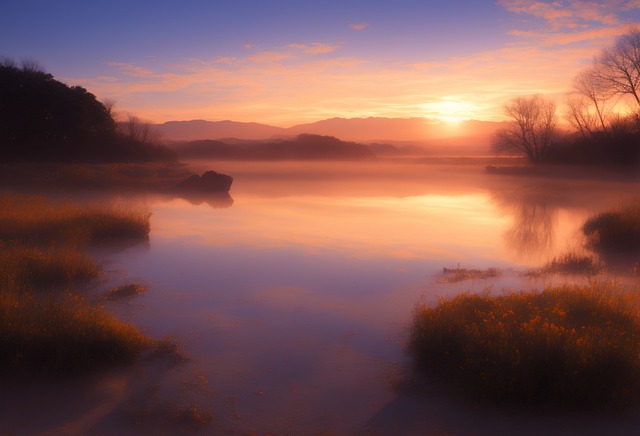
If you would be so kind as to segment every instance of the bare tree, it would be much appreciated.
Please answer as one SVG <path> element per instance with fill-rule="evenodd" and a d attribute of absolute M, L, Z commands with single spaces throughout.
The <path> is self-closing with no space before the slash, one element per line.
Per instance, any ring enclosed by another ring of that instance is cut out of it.
<path fill-rule="evenodd" d="M 592 109 L 595 111 L 595 115 L 602 131 L 607 132 L 606 117 L 610 108 L 608 104 L 614 94 L 603 78 L 603 74 L 600 67 L 594 66 L 583 71 L 577 74 L 573 82 L 573 88 L 579 94 L 585 97 L 592 108 L 587 107 L 586 110 Z"/>
<path fill-rule="evenodd" d="M 551 100 L 539 95 L 517 97 L 505 104 L 504 110 L 509 119 L 504 128 L 497 131 L 493 144 L 494 150 L 498 152 L 507 151 L 515 151 L 525 154 L 532 163 L 539 163 L 543 161 L 553 147 L 558 135 L 557 125 L 556 104 Z"/>
<path fill-rule="evenodd" d="M 126 121 L 120 123 L 120 130 L 123 135 L 137 142 L 145 144 L 150 144 L 157 143 L 160 139 L 159 132 L 153 129 L 151 124 L 143 121 L 138 117 L 128 113 Z"/>
<path fill-rule="evenodd" d="M 617 94 L 632 96 L 637 104 L 640 112 L 640 27 L 636 27 L 618 38 L 613 46 L 603 49 L 600 55 L 595 58 L 596 71 L 598 75 L 608 86 L 611 90 Z"/>
<path fill-rule="evenodd" d="M 591 111 L 590 105 L 587 99 L 582 95 L 574 92 L 567 95 L 566 102 L 566 108 L 564 113 L 564 117 L 579 133 L 585 139 L 593 134 L 597 129 L 597 118 Z"/>

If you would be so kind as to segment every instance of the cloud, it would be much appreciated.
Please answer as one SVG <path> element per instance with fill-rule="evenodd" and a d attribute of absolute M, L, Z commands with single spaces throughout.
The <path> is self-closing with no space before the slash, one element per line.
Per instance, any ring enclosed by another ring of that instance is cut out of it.
<path fill-rule="evenodd" d="M 249 57 L 249 59 L 255 62 L 262 63 L 271 63 L 281 61 L 292 57 L 288 53 L 272 51 L 263 51 L 261 52 Z"/>
<path fill-rule="evenodd" d="M 614 0 L 600 1 L 596 0 L 574 1 L 560 1 L 546 2 L 531 0 L 499 0 L 497 3 L 503 6 L 509 11 L 519 14 L 527 14 L 544 20 L 548 22 L 554 30 L 599 24 L 604 25 L 615 25 L 619 24 L 619 20 L 616 10 L 630 6 L 630 2 L 626 2 L 622 0 Z"/>
<path fill-rule="evenodd" d="M 155 74 L 153 72 L 147 69 L 127 63 L 121 62 L 114 62 L 110 61 L 106 63 L 107 65 L 117 67 L 121 69 L 125 74 L 134 77 L 141 77 L 139 78 L 147 77 L 151 77 Z"/>
<path fill-rule="evenodd" d="M 341 45 L 333 44 L 327 44 L 318 42 L 314 42 L 310 44 L 290 44 L 288 47 L 293 49 L 300 50 L 308 54 L 320 54 L 329 53 L 334 51 L 338 49 Z"/>
<path fill-rule="evenodd" d="M 359 31 L 363 30 L 369 26 L 369 23 L 364 22 L 362 23 L 356 23 L 350 24 L 351 29 Z"/>

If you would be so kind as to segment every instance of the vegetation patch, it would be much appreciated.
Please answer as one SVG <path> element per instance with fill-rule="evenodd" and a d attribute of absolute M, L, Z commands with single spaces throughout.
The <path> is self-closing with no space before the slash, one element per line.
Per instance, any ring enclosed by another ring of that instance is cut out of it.
<path fill-rule="evenodd" d="M 0 241 L 7 243 L 32 245 L 49 245 L 84 246 L 130 239 L 137 240 L 147 239 L 150 229 L 149 219 L 150 213 L 144 209 L 138 210 L 90 205 L 84 206 L 67 201 L 54 202 L 42 196 L 9 195 L 0 195 Z"/>
<path fill-rule="evenodd" d="M 66 247 L 54 248 L 50 247 L 4 246 L 0 244 L 0 272 L 8 282 L 18 283 L 32 290 L 50 290 L 67 286 L 78 282 L 96 278 L 100 272 L 100 268 L 94 260 L 84 253 L 72 247 Z"/>
<path fill-rule="evenodd" d="M 496 268 L 489 268 L 485 270 L 471 269 L 457 267 L 455 268 L 445 268 L 443 270 L 444 278 L 439 281 L 442 283 L 453 283 L 475 279 L 483 279 L 499 277 L 500 273 Z"/>
<path fill-rule="evenodd" d="M 104 294 L 102 298 L 108 301 L 114 301 L 118 300 L 132 297 L 146 291 L 147 289 L 146 287 L 136 283 L 133 283 L 120 286 L 112 289 Z"/>
<path fill-rule="evenodd" d="M 592 249 L 607 256 L 618 254 L 636 254 L 640 253 L 640 198 L 637 198 L 630 202 L 610 211 L 598 214 L 591 217 L 584 223 L 582 229 L 587 239 L 587 246 Z"/>
<path fill-rule="evenodd" d="M 637 288 L 630 292 L 603 285 L 594 285 L 587 287 L 565 287 L 551 288 L 539 293 L 530 292 L 512 293 L 500 296 L 463 294 L 449 300 L 443 300 L 435 307 L 418 306 L 415 311 L 409 348 L 414 357 L 418 369 L 454 383 L 467 393 L 491 403 L 514 406 L 532 406 L 544 408 L 605 407 L 625 406 L 640 397 L 640 321 Z"/>
<path fill-rule="evenodd" d="M 553 258 L 551 261 L 539 268 L 527 271 L 522 275 L 529 277 L 536 277 L 547 274 L 562 274 L 585 275 L 594 275 L 600 273 L 604 267 L 595 259 L 590 255 L 573 252 L 568 252 Z"/>
<path fill-rule="evenodd" d="M 110 365 L 131 362 L 151 342 L 132 325 L 122 322 L 105 312 L 103 308 L 98 306 L 89 306 L 76 296 L 72 295 L 61 297 L 49 296 L 45 298 L 22 292 L 15 292 L 5 289 L 0 289 L 0 367 L 8 369 L 46 374 L 73 374 Z"/>
<path fill-rule="evenodd" d="M 61 288 L 96 277 L 100 271 L 98 265 L 80 249 L 85 246 L 125 238 L 147 237 L 149 229 L 149 213 L 123 210 L 112 208 L 84 207 L 68 202 L 51 203 L 42 197 L 3 195 L 0 199 L 0 368 L 31 373 L 50 374 L 73 374 L 109 365 L 130 362 L 152 343 L 132 325 L 122 322 L 105 312 L 102 307 L 89 305 L 76 295 L 60 292 Z"/>

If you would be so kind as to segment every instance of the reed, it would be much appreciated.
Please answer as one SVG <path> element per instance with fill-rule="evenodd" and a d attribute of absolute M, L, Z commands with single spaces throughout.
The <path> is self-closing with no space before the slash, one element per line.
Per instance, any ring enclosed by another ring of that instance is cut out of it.
<path fill-rule="evenodd" d="M 443 300 L 435 307 L 418 306 L 415 311 L 409 348 L 414 357 L 418 369 L 453 383 L 465 392 L 488 402 L 505 405 L 559 408 L 624 406 L 640 398 L 640 325 L 638 289 L 622 290 L 614 285 L 596 284 L 587 287 L 567 286 L 547 289 L 541 293 L 531 292 L 512 293 L 500 296 L 463 294 L 449 300 Z"/>

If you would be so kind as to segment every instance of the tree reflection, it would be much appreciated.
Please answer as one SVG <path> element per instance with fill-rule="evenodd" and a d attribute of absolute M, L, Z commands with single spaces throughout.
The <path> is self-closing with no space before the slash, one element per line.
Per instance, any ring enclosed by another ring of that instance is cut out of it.
<path fill-rule="evenodd" d="M 553 247 L 555 238 L 555 229 L 557 209 L 543 202 L 525 201 L 512 205 L 513 217 L 513 224 L 511 228 L 506 231 L 504 236 L 509 247 L 515 250 L 518 255 L 531 256 L 550 251 Z"/>
<path fill-rule="evenodd" d="M 507 246 L 515 251 L 518 256 L 531 257 L 550 252 L 554 245 L 558 211 L 559 207 L 558 203 L 553 201 L 553 196 L 548 196 L 549 192 L 542 188 L 537 189 L 530 187 L 526 188 L 521 186 L 507 190 L 503 189 L 493 192 L 494 199 L 500 208 L 513 218 L 511 227 L 505 232 L 504 236 Z"/>
<path fill-rule="evenodd" d="M 234 201 L 228 192 L 222 192 L 220 193 L 182 193 L 177 196 L 187 201 L 191 204 L 197 206 L 202 204 L 206 204 L 211 207 L 216 209 L 227 208 L 231 207 L 233 205 Z"/>

